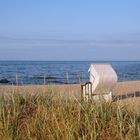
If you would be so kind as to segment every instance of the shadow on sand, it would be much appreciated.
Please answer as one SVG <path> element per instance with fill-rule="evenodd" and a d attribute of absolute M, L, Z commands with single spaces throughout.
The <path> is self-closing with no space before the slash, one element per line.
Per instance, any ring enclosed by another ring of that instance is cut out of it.
<path fill-rule="evenodd" d="M 133 93 L 129 93 L 124 95 L 113 95 L 112 98 L 113 101 L 123 100 L 129 98 L 136 97 L 140 97 L 140 91 L 137 91 Z"/>

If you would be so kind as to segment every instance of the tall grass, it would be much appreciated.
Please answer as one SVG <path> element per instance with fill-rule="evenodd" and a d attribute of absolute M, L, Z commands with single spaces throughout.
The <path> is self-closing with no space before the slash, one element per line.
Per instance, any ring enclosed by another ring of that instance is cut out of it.
<path fill-rule="evenodd" d="M 116 103 L 102 103 L 93 104 L 81 102 L 75 98 L 74 100 L 64 99 L 60 97 L 56 97 L 51 91 L 47 94 L 40 93 L 35 95 L 23 94 L 14 94 L 4 95 L 4 94 L 0 96 L 0 139 L 3 140 L 64 140 L 78 140 L 76 139 L 85 140 L 89 140 L 93 139 L 94 140 L 99 139 L 110 140 L 114 139 L 118 140 L 127 139 L 127 140 L 134 139 L 140 139 L 140 114 L 137 112 L 131 112 L 126 109 L 128 108 L 122 108 Z"/>

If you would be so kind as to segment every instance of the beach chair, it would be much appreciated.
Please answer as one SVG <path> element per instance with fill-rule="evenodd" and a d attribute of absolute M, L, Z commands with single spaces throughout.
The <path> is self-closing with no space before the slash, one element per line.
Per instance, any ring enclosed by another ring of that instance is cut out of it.
<path fill-rule="evenodd" d="M 82 94 L 82 99 L 85 101 L 95 101 L 100 100 L 111 101 L 112 99 L 112 90 L 114 86 L 117 81 L 118 80 L 117 75 L 115 71 L 110 64 L 91 64 L 89 69 L 90 75 L 90 81 L 82 85 L 81 84 Z"/>

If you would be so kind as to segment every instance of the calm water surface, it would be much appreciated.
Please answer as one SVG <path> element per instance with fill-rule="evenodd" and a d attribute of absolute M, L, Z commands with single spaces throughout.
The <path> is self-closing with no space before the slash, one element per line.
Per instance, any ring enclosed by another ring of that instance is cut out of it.
<path fill-rule="evenodd" d="M 58 84 L 69 83 L 73 83 L 73 84 L 81 82 L 85 82 L 89 80 L 89 75 L 88 70 L 91 63 L 108 63 L 112 64 L 113 68 L 114 68 L 118 75 L 119 81 L 138 80 L 140 80 L 140 61 L 132 61 L 134 62 L 128 61 L 113 61 L 109 62 L 85 61 L 0 61 L 0 80 L 5 79 L 6 79 L 10 82 L 6 83 L 0 83 L 1 84 L 16 84 L 17 82 L 22 85 L 33 84 L 47 84 L 54 83 Z"/>

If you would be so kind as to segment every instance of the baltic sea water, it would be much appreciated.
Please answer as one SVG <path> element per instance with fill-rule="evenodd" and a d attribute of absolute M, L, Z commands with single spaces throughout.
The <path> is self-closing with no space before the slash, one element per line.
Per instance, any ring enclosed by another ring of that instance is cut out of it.
<path fill-rule="evenodd" d="M 88 81 L 89 79 L 89 75 L 88 70 L 91 63 L 109 63 L 112 65 L 116 72 L 118 76 L 118 80 L 120 81 L 139 80 L 140 80 L 140 61 L 0 61 L 0 81 L 4 79 L 7 79 L 8 81 L 3 83 L 1 82 L 0 84 L 16 84 L 18 80 L 18 84 L 22 85 L 35 84 L 52 84 L 50 83 L 59 84 L 64 84 L 69 83 L 74 84 L 82 82 L 83 83 Z"/>

